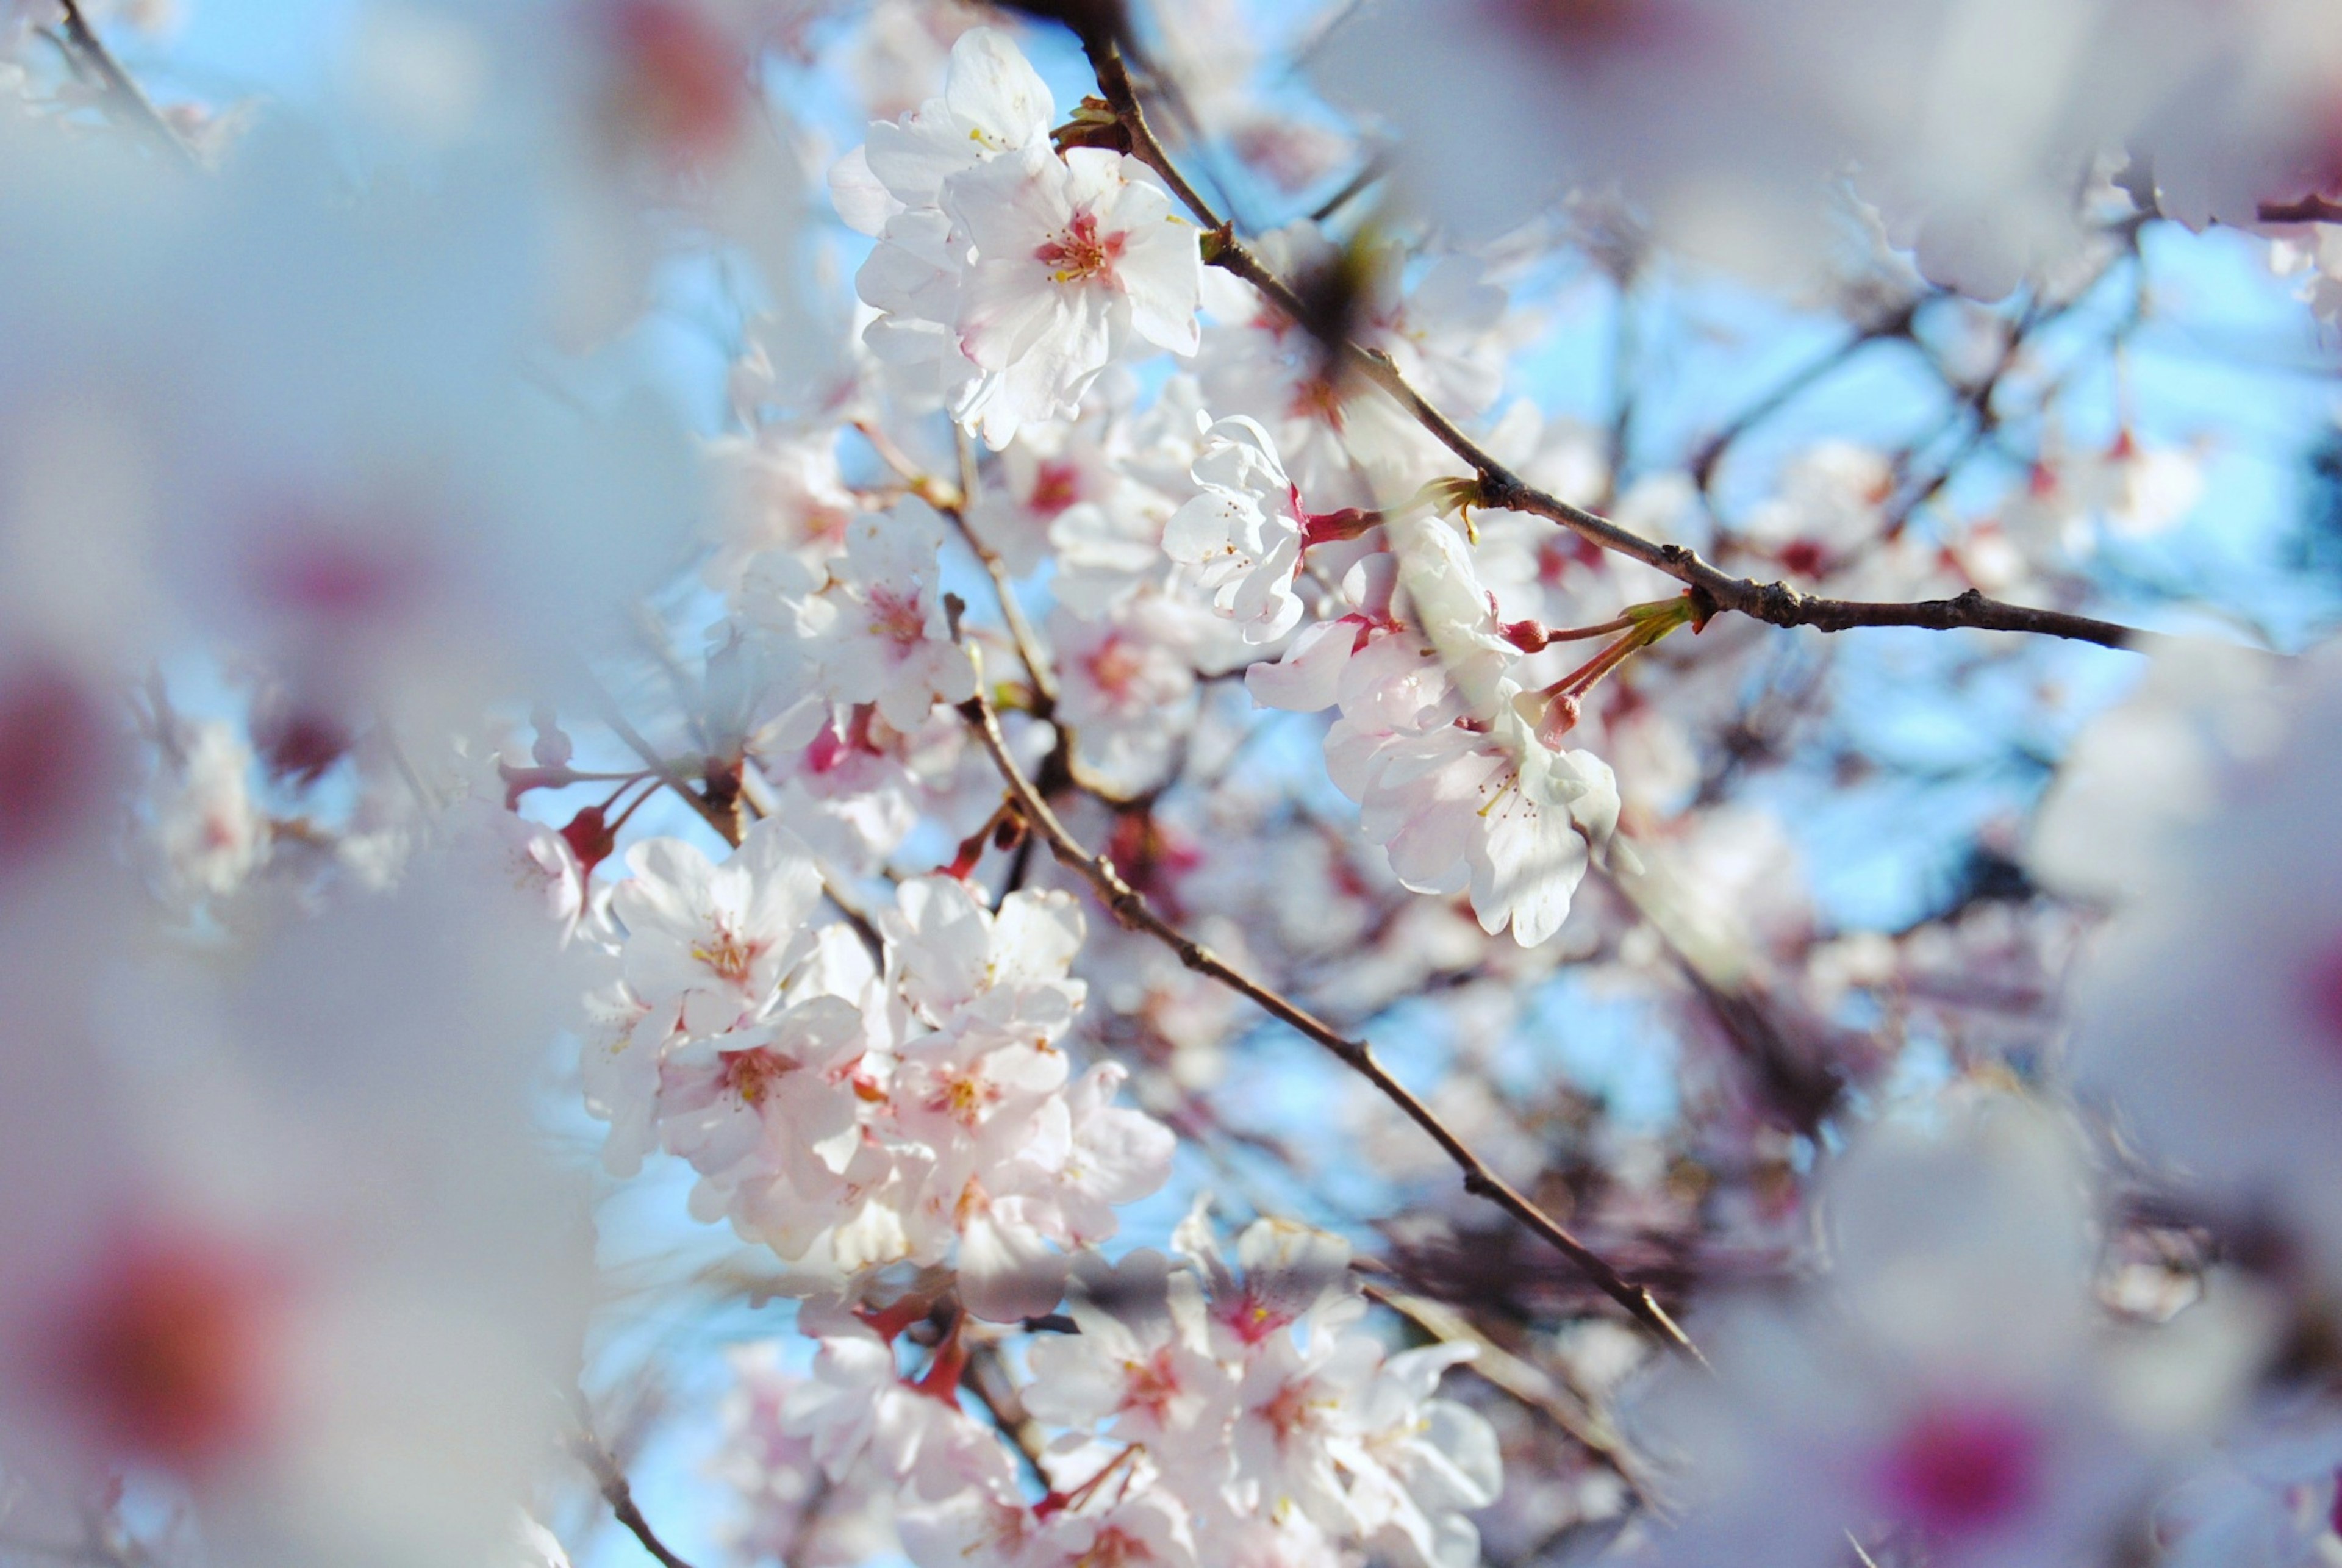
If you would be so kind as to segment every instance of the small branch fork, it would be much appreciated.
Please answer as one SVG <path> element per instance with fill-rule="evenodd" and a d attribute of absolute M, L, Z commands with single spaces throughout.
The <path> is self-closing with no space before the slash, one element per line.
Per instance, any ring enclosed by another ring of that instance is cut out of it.
<path fill-rule="evenodd" d="M 1163 943 L 1187 968 L 1231 989 L 1323 1047 L 1361 1075 L 1436 1143 L 1463 1174 L 1465 1189 L 1498 1205 L 1560 1253 L 1591 1282 L 1673 1349 L 1706 1364 L 1698 1351 L 1647 1290 L 1633 1283 L 1490 1169 L 1454 1130 L 1383 1066 L 1366 1043 L 1346 1037 L 1289 999 L 1231 966 L 1157 914 L 1107 860 L 1081 846 L 1016 762 L 985 689 L 979 650 L 968 645 L 979 664 L 976 695 L 957 707 L 986 749 L 1026 824 L 1043 837 L 1058 863 L 1087 883 L 1119 924 Z"/>
<path fill-rule="evenodd" d="M 1543 516 L 1606 549 L 1642 563 L 1683 583 L 1694 594 L 1702 619 L 1727 610 L 1781 627 L 1810 627 L 1827 633 L 1872 626 L 1980 629 L 2053 635 L 2117 649 L 2145 651 L 2167 640 L 2156 634 L 2096 618 L 1996 601 L 1973 589 L 1954 598 L 1911 603 L 1875 603 L 1810 596 L 1779 582 L 1767 583 L 1734 576 L 1682 545 L 1652 541 L 1610 520 L 1532 486 L 1496 460 L 1411 385 L 1388 355 L 1346 339 L 1331 346 L 1344 363 L 1378 386 L 1476 474 L 1475 505 Z M 1207 261 L 1250 284 L 1293 321 L 1307 321 L 1311 315 L 1293 289 L 1246 246 L 1184 176 L 1149 125 L 1125 60 L 1110 40 L 1091 43 L 1088 52 L 1103 95 L 1128 137 L 1131 154 L 1152 169 L 1207 230 L 1203 249 Z"/>

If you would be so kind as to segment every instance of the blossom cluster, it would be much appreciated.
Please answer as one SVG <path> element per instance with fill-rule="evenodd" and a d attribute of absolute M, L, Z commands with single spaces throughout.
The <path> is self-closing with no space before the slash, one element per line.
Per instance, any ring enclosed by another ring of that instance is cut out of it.
<path fill-rule="evenodd" d="M 842 216 L 878 241 L 856 280 L 861 297 L 883 314 L 866 335 L 874 352 L 914 383 L 923 383 L 996 450 L 1026 426 L 1073 414 L 1097 375 L 1141 345 L 1188 355 L 1197 348 L 1202 267 L 1196 230 L 1175 211 L 1171 196 L 1138 161 L 1106 148 L 1050 146 L 1055 105 L 1047 87 L 1006 35 L 977 27 L 955 45 L 946 95 L 885 125 L 831 175 Z"/>
<path fill-rule="evenodd" d="M 999 1434 L 938 1394 L 934 1367 L 952 1368 L 960 1346 L 947 1338 L 916 1383 L 898 1373 L 899 1309 L 873 1322 L 830 1312 L 802 1320 L 821 1345 L 808 1376 L 778 1379 L 733 1440 L 797 1441 L 835 1484 L 894 1492 L 901 1546 L 920 1567 L 1035 1568 L 1105 1562 L 1182 1568 L 1210 1562 L 1337 1563 L 1355 1549 L 1416 1568 L 1460 1568 L 1477 1561 L 1477 1536 L 1463 1512 L 1492 1503 L 1500 1484 L 1494 1433 L 1474 1411 L 1434 1394 L 1444 1369 L 1471 1356 L 1470 1346 L 1437 1345 L 1392 1353 L 1357 1322 L 1366 1308 L 1339 1239 L 1290 1224 L 1258 1221 L 1238 1237 L 1233 1263 L 1221 1253 L 1201 1209 L 1176 1231 L 1173 1257 L 1141 1249 L 1111 1264 L 1090 1253 L 1077 1268 L 1067 1332 L 1035 1341 L 1017 1398 L 1053 1438 L 1028 1460 L 1049 1483 L 1040 1499 L 1030 1497 Z"/>
<path fill-rule="evenodd" d="M 823 879 L 810 851 L 777 823 L 765 822 L 719 866 L 677 839 L 643 840 L 627 852 L 632 875 L 616 888 L 611 912 L 624 928 L 621 981 L 597 1002 L 604 1030 L 587 1044 L 584 1074 L 590 1105 L 614 1125 L 605 1157 L 614 1174 L 631 1175 L 654 1146 L 687 1159 L 699 1176 L 693 1210 L 836 1279 L 897 1263 L 935 1263 L 953 1255 L 964 1304 L 979 1316 L 1004 1323 L 1047 1313 L 1061 1298 L 1069 1256 L 1116 1234 L 1114 1206 L 1148 1195 L 1167 1177 L 1173 1140 L 1166 1128 L 1110 1103 L 1126 1074 L 1109 1063 L 1073 1077 L 1064 1043 L 1086 989 L 1066 972 L 1083 938 L 1083 918 L 1066 894 L 1015 893 L 994 912 L 949 875 L 906 881 L 883 919 L 883 960 L 845 922 L 811 925 Z"/>

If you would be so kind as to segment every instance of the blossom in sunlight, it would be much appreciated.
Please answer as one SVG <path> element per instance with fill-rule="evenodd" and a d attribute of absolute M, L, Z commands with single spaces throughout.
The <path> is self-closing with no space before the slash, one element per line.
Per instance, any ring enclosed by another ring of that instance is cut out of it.
<path fill-rule="evenodd" d="M 626 975 L 636 995 L 653 1009 L 669 1010 L 688 1033 L 705 1033 L 757 1017 L 776 992 L 780 980 L 809 950 L 806 923 L 820 893 L 820 873 L 799 841 L 776 822 L 758 824 L 726 862 L 713 865 L 696 847 L 675 839 L 650 840 L 636 845 L 626 854 L 633 874 L 616 892 L 613 910 L 626 929 Z"/>
<path fill-rule="evenodd" d="M 236 891 L 268 854 L 270 827 L 253 798 L 250 781 L 255 758 L 228 725 L 215 721 L 194 725 L 183 738 L 180 754 L 156 780 L 156 832 L 165 883 L 178 898 L 223 897 Z"/>
<path fill-rule="evenodd" d="M 866 335 L 879 359 L 900 368 L 907 385 L 943 400 L 995 450 L 1009 444 L 1022 426 L 1073 415 L 1097 374 L 1142 345 L 1189 355 L 1196 349 L 1202 269 L 1196 231 L 1174 212 L 1169 195 L 1136 161 L 1099 148 L 1051 149 L 1045 135 L 1055 109 L 1046 88 L 1004 33 L 977 27 L 956 43 L 946 95 L 896 124 L 874 125 L 867 146 L 841 164 L 831 183 L 843 215 L 880 242 L 856 278 L 861 298 L 882 313 Z"/>
<path fill-rule="evenodd" d="M 1416 892 L 1445 894 L 1466 892 L 1481 924 L 1490 934 L 1508 928 L 1524 947 L 1544 943 L 1558 929 L 1590 863 L 1613 852 L 1620 804 L 1610 767 L 1587 751 L 1556 748 L 1521 709 L 1538 705 L 1506 671 L 1518 654 L 1497 633 L 1490 597 L 1472 572 L 1460 536 L 1434 523 L 1417 527 L 1431 554 L 1397 571 L 1409 590 L 1401 609 L 1360 613 L 1307 629 L 1276 666 L 1255 666 L 1247 684 L 1262 703 L 1305 711 L 1332 705 L 1340 713 L 1325 737 L 1331 782 L 1359 804 L 1364 837 L 1384 847 L 1398 880 Z M 1377 618 L 1404 613 L 1426 628 L 1422 634 Z M 1387 604 L 1385 594 L 1359 576 L 1357 595 Z"/>
<path fill-rule="evenodd" d="M 1196 702 L 1197 643 L 1196 614 L 1186 605 L 1160 594 L 1139 595 L 1116 613 L 1095 618 L 1053 614 L 1048 628 L 1061 664 L 1058 711 L 1076 732 L 1082 761 L 1118 787 L 1141 788 L 1160 776 L 1191 726 Z"/>
<path fill-rule="evenodd" d="M 1489 1503 L 1500 1484 L 1494 1435 L 1476 1413 L 1436 1393 L 1442 1373 L 1472 1353 L 1459 1346 L 1391 1352 L 1356 1325 L 1366 1303 L 1345 1273 L 1347 1248 L 1324 1233 L 1261 1221 L 1239 1236 L 1235 1266 L 1221 1253 L 1200 1213 L 1181 1227 L 1178 1254 L 1136 1252 L 1116 1265 L 1087 1255 L 1074 1267 L 1072 1314 L 1081 1332 L 1037 1341 L 1018 1393 L 1026 1410 L 1063 1433 L 1037 1462 L 1052 1489 L 1036 1502 L 1022 1493 L 1000 1438 L 905 1377 L 883 1333 L 814 1307 L 807 1327 L 820 1341 L 812 1376 L 781 1394 L 781 1428 L 806 1434 L 833 1480 L 889 1480 L 900 1492 L 905 1550 L 919 1564 L 1054 1564 L 1334 1562 L 1344 1546 L 1414 1568 L 1470 1568 L 1478 1539 L 1460 1512 Z"/>
<path fill-rule="evenodd" d="M 746 1568 L 2342 1568 L 2342 454 L 2317 325 L 2342 313 L 2341 0 L 349 0 L 254 39 L 227 14 L 175 34 L 169 0 L 0 0 L 0 1561 L 163 1568 L 567 1568 L 617 1553 Z"/>
<path fill-rule="evenodd" d="M 827 588 L 796 602 L 798 634 L 817 668 L 824 694 L 840 704 L 875 703 L 886 722 L 903 731 L 916 727 L 937 702 L 958 702 L 973 694 L 975 674 L 967 654 L 951 635 L 939 580 L 943 527 L 930 507 L 916 500 L 905 500 L 891 512 L 858 516 L 847 529 L 843 559 L 833 564 Z"/>
<path fill-rule="evenodd" d="M 1294 629 L 1305 609 L 1294 588 L 1307 531 L 1296 488 L 1286 476 L 1267 433 L 1252 420 L 1237 416 L 1215 423 L 1193 472 L 1201 494 L 1186 503 L 1166 525 L 1163 546 L 1171 558 L 1195 569 L 1199 584 L 1211 592 L 1216 611 L 1238 622 L 1248 643 L 1271 643 Z"/>
<path fill-rule="evenodd" d="M 1170 196 L 1136 160 L 1099 149 L 1076 148 L 1059 156 L 1037 148 L 994 160 L 947 181 L 944 196 L 956 225 L 974 248 L 955 320 L 961 349 L 982 374 L 958 401 L 954 413 L 998 449 L 1025 424 L 1075 414 L 1091 382 L 1108 364 L 1141 345 L 1188 355 L 1197 348 L 1202 266 L 1196 229 L 1175 214 Z"/>

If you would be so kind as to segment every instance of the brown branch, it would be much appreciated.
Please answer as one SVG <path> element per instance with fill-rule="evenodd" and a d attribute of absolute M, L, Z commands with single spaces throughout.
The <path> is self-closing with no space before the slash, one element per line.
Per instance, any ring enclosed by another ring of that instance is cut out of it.
<path fill-rule="evenodd" d="M 2322 195 L 2313 194 L 2291 202 L 2263 202 L 2257 205 L 2257 216 L 2259 222 L 2277 224 L 2321 223 L 2342 223 L 2342 203 Z"/>
<path fill-rule="evenodd" d="M 1672 1348 L 1705 1363 L 1695 1346 L 1649 1292 L 1628 1279 L 1490 1169 L 1454 1130 L 1383 1066 L 1366 1043 L 1348 1038 L 1292 1001 L 1233 967 L 1158 915 L 1105 857 L 1087 852 L 1071 834 L 1016 762 L 986 693 L 979 651 L 971 643 L 968 652 L 978 663 L 977 695 L 957 706 L 989 754 L 1030 829 L 1044 836 L 1057 862 L 1086 881 L 1119 924 L 1163 943 L 1187 969 L 1213 979 L 1315 1042 L 1361 1075 L 1429 1136 L 1461 1170 L 1465 1190 L 1496 1203 L 1564 1255 L 1596 1286 Z"/>
<path fill-rule="evenodd" d="M 1732 611 L 1778 626 L 1836 632 L 1860 626 L 1909 626 L 2020 632 L 2074 639 L 2117 649 L 2144 650 L 2160 641 L 2157 634 L 2085 616 L 2006 604 L 1972 590 L 1954 599 L 1896 604 L 1809 596 L 1787 585 L 1733 576 L 1685 546 L 1652 541 L 1605 517 L 1530 485 L 1490 454 L 1410 385 L 1387 355 L 1346 339 L 1329 346 L 1344 363 L 1384 391 L 1478 476 L 1477 505 L 1546 517 L 1605 549 L 1636 560 L 1681 582 L 1697 596 L 1703 612 Z M 1109 45 L 1093 47 L 1090 55 L 1106 102 L 1122 119 L 1134 155 L 1157 174 L 1206 228 L 1206 260 L 1250 284 L 1293 322 L 1308 321 L 1312 315 L 1294 291 L 1242 243 L 1186 181 L 1152 130 L 1120 54 Z"/>
<path fill-rule="evenodd" d="M 1032 1475 L 1046 1491 L 1051 1488 L 1051 1480 L 1043 1464 L 1047 1444 L 1046 1433 L 1025 1406 L 996 1343 L 981 1343 L 969 1347 L 960 1385 L 989 1413 L 996 1428 L 1008 1439 Z"/>
<path fill-rule="evenodd" d="M 574 1453 L 594 1476 L 598 1491 L 612 1510 L 613 1516 L 634 1535 L 647 1553 L 666 1568 L 692 1568 L 691 1564 L 666 1546 L 647 1522 L 634 1499 L 628 1479 L 586 1424 L 581 1395 L 578 1430 L 570 1443 Z"/>

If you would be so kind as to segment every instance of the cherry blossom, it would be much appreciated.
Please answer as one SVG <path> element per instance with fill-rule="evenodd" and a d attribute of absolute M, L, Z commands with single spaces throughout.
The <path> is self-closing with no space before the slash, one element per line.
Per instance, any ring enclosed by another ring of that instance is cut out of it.
<path fill-rule="evenodd" d="M 910 367 L 996 450 L 1009 444 L 1022 425 L 1075 414 L 1091 381 L 1136 340 L 1186 354 L 1196 349 L 1202 269 L 1194 230 L 1175 219 L 1167 195 L 1136 162 L 1094 148 L 1055 154 L 1040 138 L 1053 108 L 1046 90 L 1004 34 L 976 28 L 956 44 L 946 95 L 891 127 L 875 127 L 869 148 L 833 177 L 843 214 L 882 241 L 857 279 L 863 298 L 884 313 L 869 335 L 880 358 Z"/>
<path fill-rule="evenodd" d="M 956 225 L 974 247 L 956 319 L 960 348 L 982 374 L 954 411 L 996 450 L 1024 424 L 1074 414 L 1095 376 L 1137 341 L 1176 353 L 1193 354 L 1199 343 L 1201 264 L 1195 230 L 1175 215 L 1170 198 L 1136 161 L 1099 149 L 1076 148 L 1058 157 L 1036 149 L 989 162 L 950 181 L 944 195 Z"/>
<path fill-rule="evenodd" d="M 706 1034 L 759 1015 L 773 999 L 781 978 L 806 954 L 811 941 L 805 924 L 820 893 L 820 873 L 800 842 L 776 823 L 760 824 L 723 864 L 712 864 L 697 848 L 678 840 L 649 840 L 628 850 L 631 876 L 614 894 L 614 913 L 626 929 L 626 972 L 628 986 L 664 1021 L 671 1016 L 686 1034 Z"/>
<path fill-rule="evenodd" d="M 1172 558 L 1196 569 L 1199 584 L 1212 592 L 1215 609 L 1238 622 L 1247 642 L 1272 643 L 1294 629 L 1305 610 L 1293 587 L 1307 534 L 1297 489 L 1286 476 L 1266 432 L 1253 421 L 1239 416 L 1215 423 L 1193 473 L 1201 493 L 1185 504 L 1165 526 L 1164 545 Z"/>
<path fill-rule="evenodd" d="M 2132 1423 L 2119 1384 L 2130 1369 L 2090 1333 L 2079 1175 L 2062 1130 L 2028 1106 L 1985 1103 L 1968 1107 L 1937 1137 L 1883 1128 L 1835 1174 L 1836 1223 L 1845 1254 L 1836 1288 L 1787 1308 L 1752 1302 L 1708 1333 L 1722 1349 L 1722 1384 L 1699 1387 L 1676 1377 L 1653 1409 L 1674 1440 L 1698 1453 L 1711 1491 L 1660 1547 L 1664 1562 L 1706 1562 L 1725 1543 L 1757 1563 L 1833 1562 L 1847 1539 L 1912 1531 L 1939 1560 L 1970 1564 L 2087 1560 L 2111 1513 L 2165 1461 L 2172 1433 Z"/>
<path fill-rule="evenodd" d="M 845 704 L 875 703 L 887 722 L 902 731 L 917 727 L 936 701 L 961 701 L 973 693 L 974 669 L 952 637 L 942 602 L 938 562 L 943 538 L 942 524 L 923 503 L 907 499 L 891 512 L 858 518 L 847 530 L 844 554 L 824 592 L 795 602 L 797 628 L 830 700 Z"/>
<path fill-rule="evenodd" d="M 2313 820 L 2336 767 L 2327 717 L 2333 710 L 2330 667 L 2322 661 L 2281 699 L 2281 744 L 2258 737 L 2251 753 L 2202 757 L 2213 798 L 2197 803 L 2203 814 L 2136 815 L 2124 853 L 2157 864 L 2130 884 L 2142 894 L 2124 907 L 2087 971 L 2080 1004 L 2075 1068 L 2087 1087 L 2132 1121 L 2151 1152 L 2237 1201 L 2276 1203 L 2296 1216 L 2322 1271 L 2337 1267 L 2337 1215 L 2324 1174 L 2327 1147 L 2313 1132 L 2334 1084 L 2332 956 L 2337 919 L 2327 881 L 2326 839 L 2297 825 Z M 2184 734 L 2186 713 L 2170 714 L 2168 688 L 2142 704 Z M 2218 1073 L 2202 1070 L 2214 1040 L 2200 1031 L 2217 995 Z"/>

